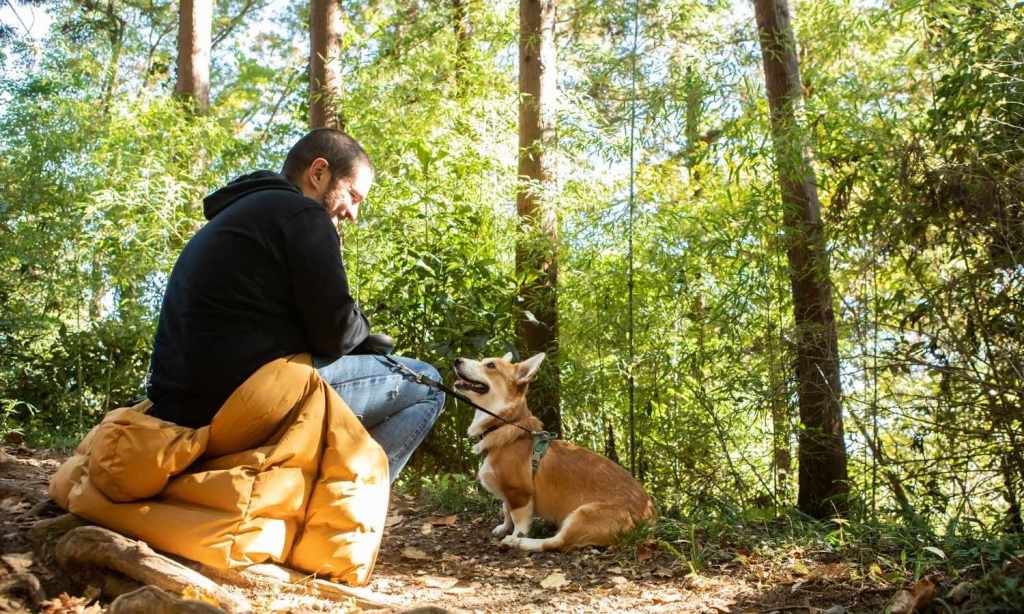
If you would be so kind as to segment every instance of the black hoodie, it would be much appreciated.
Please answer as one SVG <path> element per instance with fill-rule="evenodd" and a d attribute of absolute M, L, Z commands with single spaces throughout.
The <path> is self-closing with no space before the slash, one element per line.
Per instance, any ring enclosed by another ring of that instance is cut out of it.
<path fill-rule="evenodd" d="M 147 388 L 154 416 L 190 427 L 206 425 L 234 389 L 263 364 L 282 356 L 305 352 L 332 358 L 348 353 L 366 338 L 370 326 L 350 295 L 337 232 L 322 204 L 306 197 L 283 176 L 265 170 L 240 177 L 204 200 L 204 212 L 209 222 L 195 234 L 182 251 L 168 280 L 155 339 Z"/>

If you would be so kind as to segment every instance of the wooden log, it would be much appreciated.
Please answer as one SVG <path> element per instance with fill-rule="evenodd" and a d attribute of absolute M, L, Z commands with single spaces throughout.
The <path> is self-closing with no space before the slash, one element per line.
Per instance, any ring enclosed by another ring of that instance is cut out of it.
<path fill-rule="evenodd" d="M 144 586 L 134 591 L 123 595 L 114 600 L 107 610 L 108 614 L 225 614 L 224 610 L 207 603 L 200 601 L 178 598 L 154 586 Z"/>
<path fill-rule="evenodd" d="M 351 587 L 315 577 L 305 573 L 274 564 L 260 564 L 252 565 L 242 570 L 227 570 L 214 568 L 197 563 L 189 564 L 205 575 L 223 582 L 245 587 L 262 587 L 268 585 L 310 590 L 319 597 L 336 601 L 354 600 L 357 606 L 364 609 L 382 609 L 399 607 L 398 603 L 366 589 Z"/>
<path fill-rule="evenodd" d="M 200 573 L 154 551 L 144 542 L 131 539 L 104 528 L 95 526 L 82 526 L 67 532 L 56 544 L 56 558 L 61 567 L 97 566 L 116 571 L 142 583 L 152 585 L 179 594 L 189 587 L 200 590 L 216 600 L 228 612 L 239 613 L 252 611 L 248 600 L 227 590 Z"/>

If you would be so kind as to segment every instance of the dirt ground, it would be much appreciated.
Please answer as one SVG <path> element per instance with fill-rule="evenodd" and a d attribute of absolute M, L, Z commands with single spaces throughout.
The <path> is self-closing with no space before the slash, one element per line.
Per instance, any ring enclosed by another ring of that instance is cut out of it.
<path fill-rule="evenodd" d="M 431 605 L 457 612 L 489 613 L 508 612 L 636 613 L 801 612 L 881 612 L 898 587 L 875 584 L 856 573 L 832 553 L 804 552 L 789 561 L 726 549 L 696 572 L 682 559 L 649 543 L 629 552 L 590 548 L 571 553 L 528 554 L 501 546 L 490 533 L 497 520 L 468 514 L 436 515 L 412 497 L 395 495 L 382 550 L 370 589 L 406 608 Z M 63 458 L 49 451 L 7 446 L 0 449 L 0 599 L 0 612 L 27 611 L 93 613 L 104 611 L 89 589 L 70 585 L 62 573 L 35 559 L 25 533 L 37 519 L 62 513 L 46 500 L 46 483 Z M 259 612 L 353 611 L 352 606 L 321 600 L 303 592 L 283 593 L 279 590 L 247 593 Z M 27 574 L 37 577 L 47 600 L 33 609 L 26 585 L 12 581 Z M 57 598 L 64 591 L 71 597 Z"/>

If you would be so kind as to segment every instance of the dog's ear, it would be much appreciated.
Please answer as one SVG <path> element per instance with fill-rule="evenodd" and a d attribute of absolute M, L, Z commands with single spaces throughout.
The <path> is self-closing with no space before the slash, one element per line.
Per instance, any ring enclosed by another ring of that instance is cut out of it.
<path fill-rule="evenodd" d="M 513 360 L 514 356 L 512 352 L 508 352 L 503 356 L 503 360 L 510 361 L 510 362 Z"/>
<path fill-rule="evenodd" d="M 523 385 L 532 381 L 536 375 L 541 364 L 547 355 L 541 352 L 526 360 L 519 363 L 516 368 L 516 379 L 518 384 Z"/>

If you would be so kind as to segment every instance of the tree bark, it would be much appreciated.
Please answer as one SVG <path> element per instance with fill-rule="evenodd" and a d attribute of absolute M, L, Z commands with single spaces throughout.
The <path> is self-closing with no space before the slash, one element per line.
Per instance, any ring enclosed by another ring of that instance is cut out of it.
<path fill-rule="evenodd" d="M 179 20 L 177 69 L 179 74 L 174 93 L 182 98 L 191 100 L 197 113 L 203 114 L 209 109 L 211 32 L 212 26 L 212 0 L 181 0 Z"/>
<path fill-rule="evenodd" d="M 548 152 L 555 140 L 556 55 L 554 39 L 556 0 L 520 0 L 519 73 L 519 144 L 517 210 L 524 231 L 516 245 L 516 273 L 521 282 L 518 297 L 516 331 L 523 358 L 545 351 L 548 357 L 540 376 L 530 387 L 531 409 L 550 431 L 561 433 L 559 381 L 557 286 L 557 216 L 552 202 L 551 187 L 554 182 L 553 161 Z"/>
<path fill-rule="evenodd" d="M 338 66 L 343 29 L 340 17 L 340 6 L 337 0 L 311 0 L 310 11 L 309 119 L 311 129 L 325 127 L 345 129 L 339 101 L 340 73 Z"/>
<path fill-rule="evenodd" d="M 197 588 L 216 599 L 223 608 L 230 612 L 246 612 L 252 609 L 247 600 L 228 591 L 201 574 L 155 552 L 144 542 L 134 540 L 107 529 L 95 526 L 83 526 L 67 532 L 56 544 L 56 559 L 62 568 L 71 569 L 78 567 L 110 569 L 147 585 L 153 585 L 179 594 L 189 587 Z"/>
<path fill-rule="evenodd" d="M 798 508 L 813 517 L 824 518 L 846 509 L 849 488 L 842 416 L 837 339 L 828 256 L 814 171 L 797 116 L 802 100 L 798 58 L 786 0 L 755 0 L 755 10 L 761 45 L 777 172 L 784 213 L 783 219 L 792 289 L 796 339 L 798 395 L 802 428 L 799 439 Z"/>

